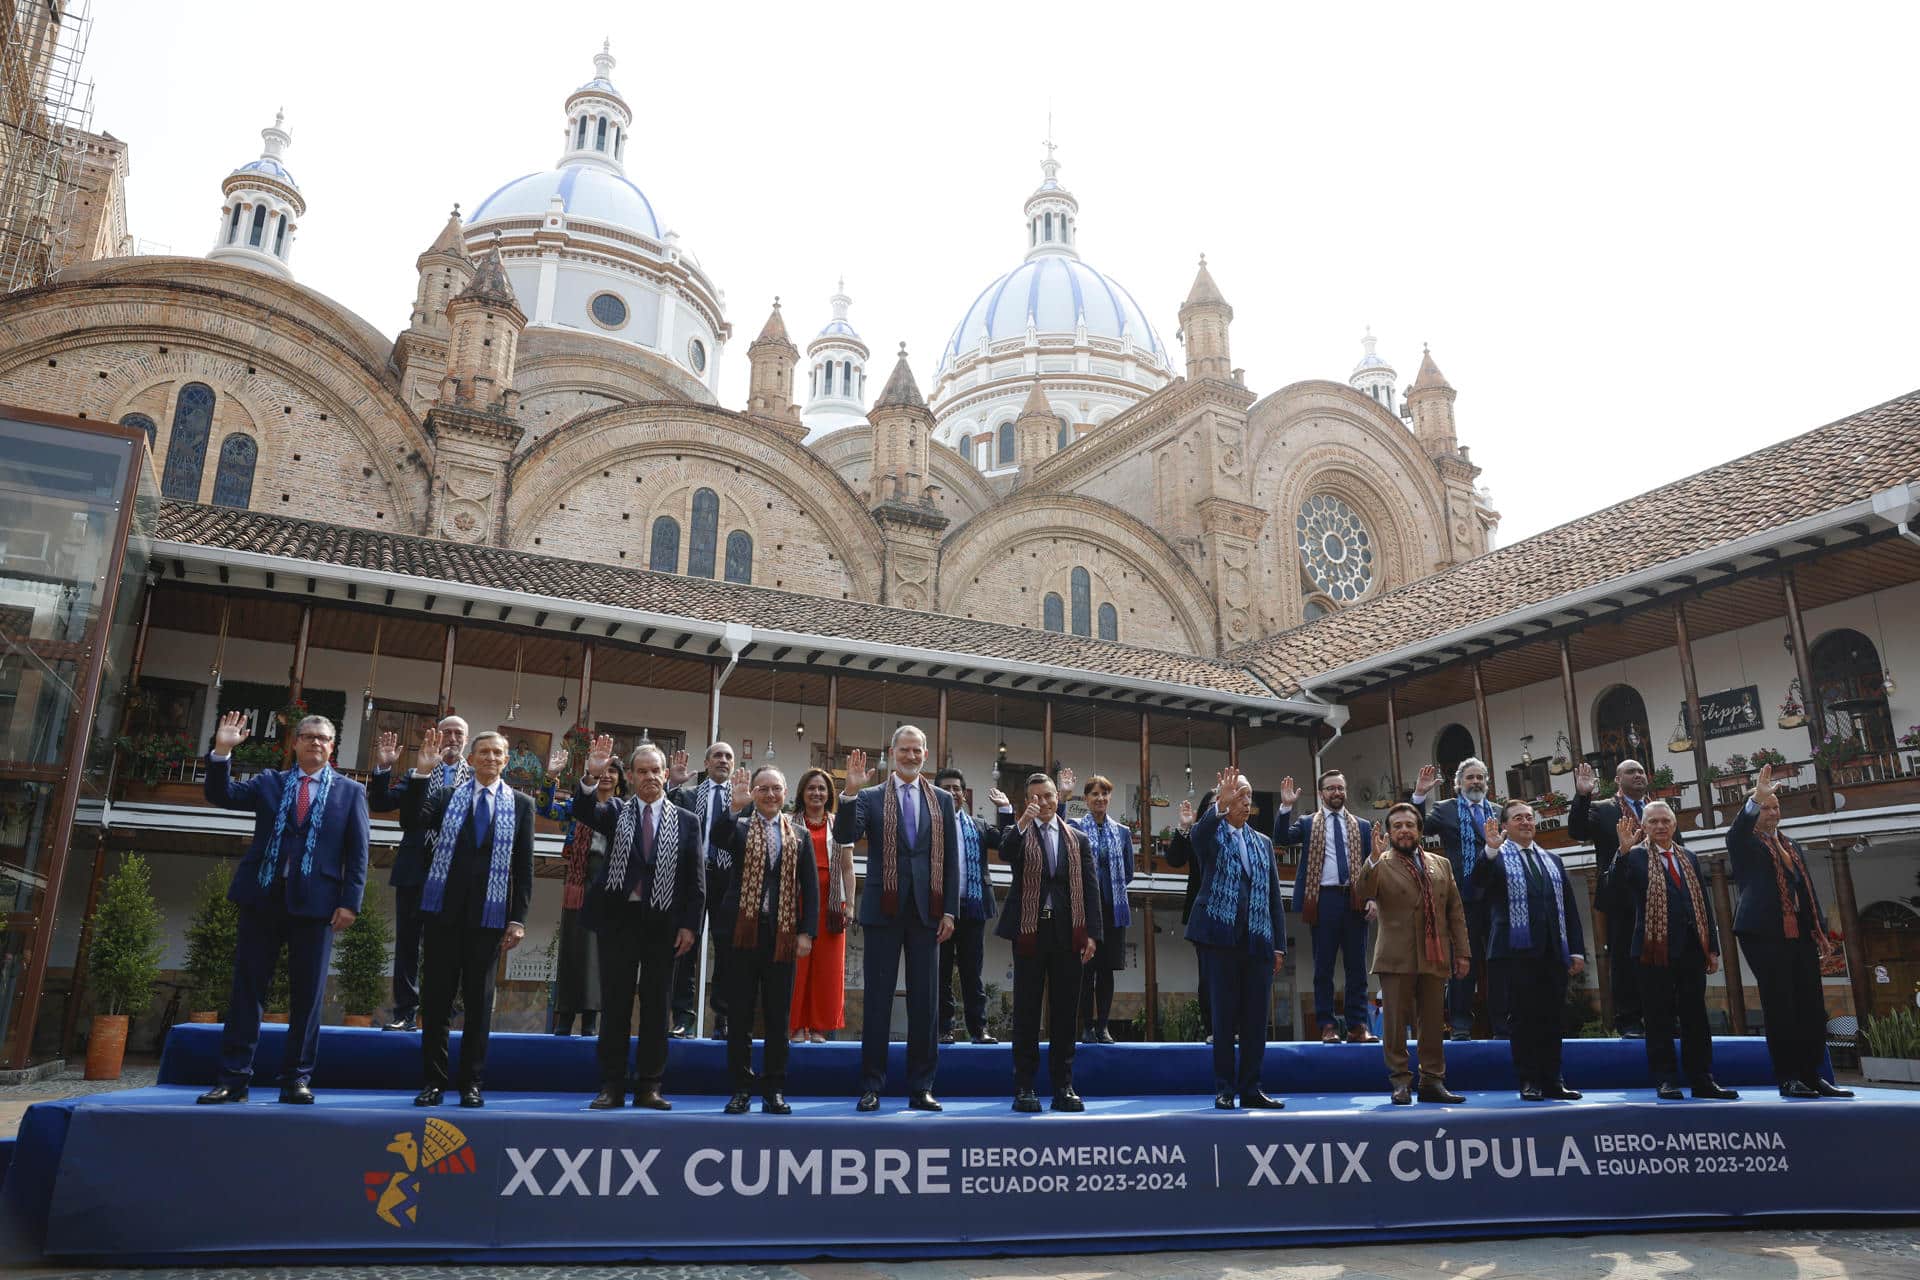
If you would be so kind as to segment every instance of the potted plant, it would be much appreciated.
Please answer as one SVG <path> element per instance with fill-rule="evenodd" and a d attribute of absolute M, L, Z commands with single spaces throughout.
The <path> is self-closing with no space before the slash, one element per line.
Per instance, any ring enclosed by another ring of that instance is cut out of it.
<path fill-rule="evenodd" d="M 1798 776 L 1799 766 L 1788 762 L 1784 754 L 1777 749 L 1770 747 L 1762 747 L 1755 750 L 1750 758 L 1750 764 L 1754 770 L 1770 765 L 1773 769 L 1773 775 L 1776 781 L 1791 779 Z"/>
<path fill-rule="evenodd" d="M 1551 790 L 1534 801 L 1534 807 L 1538 816 L 1553 816 L 1565 812 L 1570 802 L 1566 795 L 1556 790 Z"/>
<path fill-rule="evenodd" d="M 1920 748 L 1920 725 L 1913 725 L 1899 738 L 1899 744 L 1902 748 L 1911 749 Z"/>
<path fill-rule="evenodd" d="M 1825 736 L 1814 752 L 1814 758 L 1817 763 L 1831 770 L 1836 766 L 1852 760 L 1861 754 L 1859 743 L 1852 738 L 1835 734 Z"/>
<path fill-rule="evenodd" d="M 1786 695 L 1779 705 L 1779 717 L 1776 725 L 1782 730 L 1803 727 L 1806 723 L 1806 718 L 1801 699 L 1801 686 L 1797 677 L 1790 681 Z"/>
<path fill-rule="evenodd" d="M 361 908 L 354 921 L 340 936 L 334 948 L 334 968 L 337 973 L 345 1026 L 372 1026 L 371 1017 L 389 990 L 385 971 L 393 932 L 379 901 L 376 885 L 368 884 Z"/>
<path fill-rule="evenodd" d="M 1713 769 L 1713 780 L 1717 782 L 1739 779 L 1743 780 L 1750 776 L 1751 771 L 1748 757 L 1742 754 L 1734 753 L 1723 763 Z"/>
<path fill-rule="evenodd" d="M 284 1024 L 289 1023 L 291 998 L 286 948 L 282 946 L 277 956 L 265 1002 L 264 1022 Z"/>
<path fill-rule="evenodd" d="M 1676 783 L 1672 767 L 1663 765 L 1653 771 L 1650 781 L 1651 793 L 1657 798 L 1670 799 L 1677 798 L 1682 790 Z"/>
<path fill-rule="evenodd" d="M 108 881 L 94 916 L 94 930 L 89 957 L 89 980 L 97 1010 L 90 1023 L 84 1076 L 91 1081 L 120 1078 L 130 1018 L 147 1008 L 160 970 L 162 916 L 152 896 L 150 867 L 140 855 L 129 853 Z"/>
<path fill-rule="evenodd" d="M 236 746 L 232 753 L 233 766 L 236 770 L 255 773 L 280 767 L 284 754 L 282 746 L 278 741 L 264 741 L 250 738 Z"/>
<path fill-rule="evenodd" d="M 163 776 L 195 754 L 192 742 L 186 735 L 178 733 L 151 733 L 135 735 L 124 735 L 116 739 L 116 745 L 127 754 L 130 773 L 137 779 L 150 785 L 160 781 Z"/>
<path fill-rule="evenodd" d="M 220 1009 L 225 1005 L 231 990 L 238 923 L 238 907 L 228 899 L 228 886 L 231 876 L 231 865 L 223 860 L 204 877 L 196 889 L 194 915 L 187 931 L 188 1021 L 199 1023 L 220 1022 Z"/>
<path fill-rule="evenodd" d="M 1913 1083 L 1920 1082 L 1920 1019 L 1912 1008 L 1903 1008 L 1889 1015 L 1869 1019 L 1862 1029 L 1870 1051 L 1861 1057 L 1863 1072 L 1869 1080 Z"/>

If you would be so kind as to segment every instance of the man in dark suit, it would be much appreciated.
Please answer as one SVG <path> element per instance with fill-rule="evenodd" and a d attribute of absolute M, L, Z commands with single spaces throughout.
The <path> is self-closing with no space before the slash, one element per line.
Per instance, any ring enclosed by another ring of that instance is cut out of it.
<path fill-rule="evenodd" d="M 1497 808 L 1490 795 L 1488 766 L 1482 761 L 1471 757 L 1459 763 L 1453 781 L 1454 797 L 1425 810 L 1423 834 L 1439 838 L 1462 902 L 1471 949 L 1471 968 L 1467 977 L 1450 978 L 1446 995 L 1452 1040 L 1471 1039 L 1476 986 L 1485 999 L 1492 1039 L 1503 1039 L 1508 1035 L 1506 992 L 1493 986 L 1494 977 L 1486 963 L 1486 946 L 1490 923 L 1490 905 L 1474 885 L 1473 874 L 1484 852 L 1484 827 Z M 1421 787 L 1413 800 L 1418 807 L 1427 788 Z"/>
<path fill-rule="evenodd" d="M 1719 969 L 1720 939 L 1709 895 L 1695 858 L 1674 842 L 1675 814 L 1668 802 L 1657 799 L 1644 806 L 1644 841 L 1628 845 L 1640 825 L 1623 815 L 1618 832 L 1624 851 L 1611 863 L 1612 898 L 1633 903 L 1632 959 L 1639 967 L 1639 989 L 1643 1001 L 1648 1065 L 1662 1099 L 1681 1099 L 1679 1068 L 1683 1068 L 1695 1098 L 1736 1099 L 1737 1092 L 1719 1086 L 1711 1076 L 1712 1044 L 1706 1010 L 1706 978 Z M 1676 1027 L 1683 1043 L 1678 1065 L 1675 1060 L 1674 1041 Z"/>
<path fill-rule="evenodd" d="M 940 945 L 940 1044 L 952 1044 L 955 1039 L 955 1001 L 951 987 L 956 966 L 960 972 L 962 1013 L 968 1038 L 975 1044 L 998 1044 L 997 1038 L 987 1032 L 983 977 L 984 941 L 987 925 L 997 912 L 986 852 L 1001 848 L 1002 827 L 983 827 L 965 810 L 966 785 L 962 772 L 945 768 L 936 775 L 936 784 L 953 798 L 963 860 L 958 875 L 960 889 L 953 935 Z M 1008 796 L 994 788 L 988 794 L 999 815 L 1010 816 L 1012 811 Z"/>
<path fill-rule="evenodd" d="M 430 859 L 430 836 L 415 819 L 401 818 L 402 836 L 388 880 L 393 889 L 394 932 L 395 938 L 392 1018 L 383 1028 L 400 1031 L 418 1030 L 419 993 L 418 988 L 422 931 L 420 897 Z M 464 718 L 452 714 L 440 719 L 441 757 L 432 770 L 424 775 L 415 770 L 396 780 L 391 771 L 402 750 L 396 733 L 382 733 L 375 749 L 375 768 L 367 785 L 369 810 L 383 813 L 402 808 L 409 787 L 424 786 L 429 797 L 465 783 L 470 773 L 463 756 L 469 727 Z"/>
<path fill-rule="evenodd" d="M 708 747 L 699 784 L 687 787 L 686 752 L 676 752 L 669 767 L 667 796 L 672 803 L 694 814 L 703 842 L 708 838 L 719 818 L 728 815 L 735 751 L 727 742 L 716 742 Z M 728 1039 L 731 948 L 724 945 L 723 925 L 717 914 L 725 894 L 730 867 L 727 850 L 710 850 L 706 863 L 705 899 L 710 936 L 715 946 L 708 1001 L 715 1018 L 708 1038 L 723 1040 Z M 673 1037 L 685 1038 L 693 1036 L 699 999 L 700 946 L 675 961 L 673 985 Z"/>
<path fill-rule="evenodd" d="M 627 772 L 632 794 L 600 803 L 591 790 L 613 754 L 612 737 L 603 734 L 592 742 L 574 800 L 573 813 L 609 839 L 607 862 L 598 880 L 587 887 L 582 919 L 598 934 L 603 1006 L 598 1042 L 601 1090 L 588 1106 L 597 1110 L 621 1108 L 625 1102 L 629 1036 L 636 989 L 641 1001 L 635 1056 L 635 1106 L 664 1111 L 672 1108 L 661 1092 L 668 1051 L 671 989 L 675 963 L 693 952 L 706 902 L 706 839 L 694 814 L 667 799 L 667 757 L 653 742 L 643 743 L 632 752 Z"/>
<path fill-rule="evenodd" d="M 1574 839 L 1590 842 L 1594 849 L 1598 889 L 1594 907 L 1605 915 L 1605 942 L 1610 962 L 1610 988 L 1616 1032 L 1623 1038 L 1640 1038 L 1646 1033 L 1637 967 L 1631 959 L 1634 912 L 1632 901 L 1617 897 L 1608 877 L 1612 862 L 1620 847 L 1618 833 L 1621 816 L 1631 814 L 1638 830 L 1648 798 L 1650 778 L 1644 765 L 1631 759 L 1622 761 L 1615 770 L 1615 798 L 1595 803 L 1596 775 L 1591 765 L 1583 761 L 1575 770 L 1575 791 L 1568 818 L 1568 831 Z"/>
<path fill-rule="evenodd" d="M 1034 1114 L 1042 1109 L 1033 1088 L 1039 1065 L 1039 1036 L 1043 1007 L 1047 1014 L 1053 1111 L 1084 1112 L 1084 1104 L 1074 1089 L 1072 1078 L 1082 970 L 1092 960 L 1104 926 L 1096 867 L 1084 834 L 1057 816 L 1058 788 L 1046 773 L 1034 773 L 1026 783 L 1027 806 L 1017 827 L 1008 827 L 1001 848 L 1013 871 L 1011 892 L 995 933 L 1014 945 L 1014 1111 Z M 1002 815 L 1003 826 L 1012 819 L 1009 811 Z"/>
<path fill-rule="evenodd" d="M 308 716 L 295 727 L 295 767 L 268 771 L 244 783 L 230 780 L 231 751 L 248 736 L 242 712 L 222 715 L 208 761 L 204 791 L 208 805 L 254 813 L 254 837 L 230 884 L 228 896 L 239 908 L 234 980 L 222 1039 L 220 1083 L 196 1099 L 203 1104 L 241 1103 L 247 1098 L 264 1002 L 282 946 L 286 947 L 291 1000 L 280 1093 L 281 1102 L 309 1104 L 315 1100 L 309 1084 L 317 1055 L 321 1003 L 334 934 L 350 927 L 362 903 L 368 864 L 369 821 L 365 787 L 331 768 L 335 729 L 324 716 Z"/>
<path fill-rule="evenodd" d="M 1476 888 L 1492 904 L 1487 956 L 1489 967 L 1501 970 L 1508 997 L 1509 1043 L 1522 1100 L 1579 1100 L 1582 1094 L 1566 1085 L 1562 1075 L 1562 1018 L 1569 978 L 1585 971 L 1585 943 L 1576 896 L 1559 857 L 1533 842 L 1538 818 L 1525 801 L 1509 800 L 1502 816 L 1490 820 L 1484 836 L 1486 853 L 1475 867 Z"/>
<path fill-rule="evenodd" d="M 855 750 L 848 756 L 846 782 L 835 817 L 834 839 L 844 845 L 867 839 L 866 876 L 858 917 L 864 933 L 864 1004 L 860 1112 L 877 1112 L 886 1074 L 892 998 L 904 955 L 908 1007 L 907 1082 L 911 1109 L 942 1111 L 932 1092 L 937 1057 L 938 949 L 954 932 L 961 844 L 951 795 L 934 787 L 921 772 L 927 749 L 925 733 L 913 725 L 904 725 L 895 730 L 890 746 L 892 769 L 881 783 L 867 788 L 868 766 L 865 751 Z"/>
<path fill-rule="evenodd" d="M 1378 912 L 1374 904 L 1353 897 L 1352 889 L 1360 867 L 1372 853 L 1371 825 L 1359 822 L 1346 807 L 1346 782 L 1340 770 L 1328 770 L 1318 780 L 1321 811 L 1293 821 L 1291 811 L 1301 792 L 1291 776 L 1282 779 L 1273 843 L 1300 846 L 1302 853 L 1293 893 L 1294 904 L 1311 931 L 1314 959 L 1315 1016 L 1323 1043 L 1340 1043 L 1341 1035 L 1333 998 L 1333 967 L 1337 957 L 1345 968 L 1344 1013 L 1347 1041 L 1361 1043 L 1377 1041 L 1368 1026 L 1368 988 L 1366 958 L 1368 926 Z"/>
<path fill-rule="evenodd" d="M 819 923 L 819 881 L 810 840 L 784 810 L 787 783 L 781 770 L 763 764 L 748 778 L 746 769 L 736 770 L 729 804 L 741 812 L 717 817 L 708 848 L 731 853 L 727 890 L 718 914 L 724 930 L 716 936 L 716 945 L 733 951 L 730 968 L 735 986 L 728 1001 L 732 1014 L 727 1056 L 734 1093 L 724 1109 L 727 1114 L 745 1114 L 756 1082 L 762 1095 L 762 1114 L 792 1114 L 783 1094 L 789 1051 L 788 1031 L 796 960 L 810 953 Z M 754 1015 L 757 1004 L 766 1028 L 762 1074 L 756 1078 L 751 1065 Z"/>
<path fill-rule="evenodd" d="M 511 750 L 504 734 L 486 731 L 474 739 L 470 775 L 461 785 L 431 794 L 422 786 L 410 787 L 402 801 L 402 814 L 427 833 L 432 850 L 420 896 L 425 938 L 422 1002 L 423 1087 L 414 1105 L 438 1106 L 448 1079 L 449 1026 L 455 992 L 460 992 L 464 1013 L 459 1089 L 462 1107 L 480 1107 L 490 1031 L 497 959 L 521 943 L 533 888 L 533 801 L 508 787 L 502 776 Z M 443 760 L 438 729 L 425 734 L 415 772 L 430 774 Z"/>

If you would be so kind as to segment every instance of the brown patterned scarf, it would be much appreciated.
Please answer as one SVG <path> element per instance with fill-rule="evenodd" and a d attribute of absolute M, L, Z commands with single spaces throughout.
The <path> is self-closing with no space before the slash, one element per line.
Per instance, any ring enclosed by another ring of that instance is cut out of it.
<path fill-rule="evenodd" d="M 1824 924 L 1813 900 L 1811 882 L 1805 863 L 1793 842 L 1782 837 L 1775 830 L 1759 837 L 1772 855 L 1777 890 L 1782 907 L 1782 920 L 1785 939 L 1797 939 L 1800 935 L 1797 898 L 1792 892 L 1788 879 L 1788 871 L 1794 872 L 1808 889 L 1808 906 L 1817 948 L 1822 955 L 1829 954 L 1834 946 L 1824 928 Z"/>
<path fill-rule="evenodd" d="M 1645 850 L 1648 883 L 1641 964 L 1646 965 L 1667 964 L 1669 953 L 1667 930 L 1668 916 L 1667 896 L 1669 881 L 1664 858 L 1650 846 L 1639 846 Z M 1675 847 L 1673 859 L 1688 890 L 1696 932 L 1704 953 L 1709 945 L 1704 894 L 1691 859 L 1681 855 L 1685 852 Z"/>
<path fill-rule="evenodd" d="M 1317 923 L 1319 894 L 1327 855 L 1327 833 L 1329 820 L 1335 816 L 1331 811 L 1322 810 L 1315 814 L 1311 829 L 1305 874 L 1305 900 L 1301 908 L 1302 919 L 1310 926 Z M 1354 906 L 1360 905 L 1361 900 L 1354 896 L 1357 861 L 1363 854 L 1358 820 L 1344 806 L 1336 815 L 1344 822 L 1349 864 L 1349 897 Z"/>
<path fill-rule="evenodd" d="M 1031 957 L 1037 953 L 1037 935 L 1045 859 L 1045 845 L 1040 833 L 1040 823 L 1034 822 L 1025 830 L 1021 889 L 1022 901 L 1017 947 L 1019 954 Z M 1079 834 L 1069 824 L 1056 820 L 1062 846 L 1058 853 L 1067 862 L 1070 893 L 1073 949 L 1077 956 L 1083 948 L 1087 938 L 1087 927 L 1084 912 L 1081 857 L 1076 838 Z"/>
<path fill-rule="evenodd" d="M 931 918 L 936 922 L 945 914 L 943 885 L 944 845 L 945 831 L 937 798 L 939 794 L 922 773 L 913 780 L 922 799 L 921 818 L 929 827 L 931 844 L 929 900 Z M 882 910 L 888 916 L 894 915 L 899 908 L 897 854 L 900 820 L 898 792 L 890 772 L 883 784 L 883 834 L 881 852 L 882 874 Z"/>
<path fill-rule="evenodd" d="M 1422 920 L 1423 948 L 1428 961 L 1444 968 L 1447 962 L 1441 939 L 1430 871 L 1424 850 L 1417 845 L 1407 854 L 1393 848 L 1390 842 L 1385 846 L 1393 851 L 1392 862 L 1414 879 L 1420 889 Z M 1387 837 L 1380 824 L 1375 823 L 1373 833 L 1375 848 L 1381 847 L 1380 842 Z"/>
<path fill-rule="evenodd" d="M 798 864 L 813 850 L 810 842 L 801 841 L 788 813 L 778 814 L 780 829 L 780 859 L 774 961 L 793 961 L 797 952 L 797 923 L 801 899 L 796 881 Z M 762 901 L 767 853 L 764 818 L 756 811 L 748 816 L 749 825 L 733 939 L 735 948 L 752 949 L 758 946 L 759 905 Z M 815 874 L 811 856 L 807 856 L 807 874 Z"/>
<path fill-rule="evenodd" d="M 596 833 L 586 821 L 575 821 L 568 841 L 563 852 L 564 871 L 563 909 L 577 909 L 583 906 L 593 840 Z"/>

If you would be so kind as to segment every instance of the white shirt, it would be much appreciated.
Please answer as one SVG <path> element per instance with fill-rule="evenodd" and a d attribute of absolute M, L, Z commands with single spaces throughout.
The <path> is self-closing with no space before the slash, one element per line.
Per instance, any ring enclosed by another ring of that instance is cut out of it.
<path fill-rule="evenodd" d="M 1346 836 L 1346 825 L 1343 819 L 1344 809 L 1339 811 L 1325 810 L 1315 815 L 1317 821 L 1328 823 L 1326 856 L 1323 860 L 1321 886 L 1336 886 L 1340 884 L 1339 870 L 1340 864 L 1336 848 L 1345 846 Z M 1355 849 L 1346 849 L 1349 862 L 1349 874 L 1353 875 L 1352 862 L 1358 853 Z"/>
<path fill-rule="evenodd" d="M 666 802 L 664 795 L 650 803 L 642 801 L 634 830 L 635 847 L 630 850 L 629 857 L 643 857 L 643 852 L 640 845 L 645 827 L 647 812 L 651 809 L 655 844 L 657 849 Z M 630 894 L 630 901 L 642 901 L 643 887 L 638 881 Z"/>

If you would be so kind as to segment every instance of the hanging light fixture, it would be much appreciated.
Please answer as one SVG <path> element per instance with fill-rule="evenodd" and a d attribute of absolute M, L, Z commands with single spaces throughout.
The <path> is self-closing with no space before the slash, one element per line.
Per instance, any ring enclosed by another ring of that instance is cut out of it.
<path fill-rule="evenodd" d="M 562 691 L 556 700 L 556 709 L 559 714 L 564 715 L 568 706 L 568 699 L 565 693 L 565 684 L 570 675 L 570 656 L 563 657 L 562 684 Z"/>
<path fill-rule="evenodd" d="M 216 651 L 209 673 L 212 687 L 216 692 L 222 687 L 222 670 L 224 662 L 224 652 L 228 630 L 231 602 L 230 598 L 223 598 Z"/>
<path fill-rule="evenodd" d="M 776 748 L 774 736 L 774 716 L 777 698 L 777 668 L 770 674 L 768 731 L 766 741 L 765 760 L 770 763 L 776 758 Z"/>
<path fill-rule="evenodd" d="M 1871 594 L 1874 611 L 1880 658 L 1884 665 L 1887 651 L 1878 600 L 1879 591 Z M 1897 692 L 1897 681 L 1889 666 L 1883 666 L 1880 678 L 1880 694 L 1889 699 Z"/>
<path fill-rule="evenodd" d="M 516 654 L 513 691 L 506 720 L 510 723 L 515 722 L 521 705 L 520 696 L 523 668 L 524 646 L 524 637 L 516 639 Z"/>
<path fill-rule="evenodd" d="M 997 751 L 993 773 L 993 779 L 996 784 L 1000 783 L 1008 748 L 1000 727 L 1000 705 L 999 696 L 996 692 L 993 697 L 995 731 L 998 742 Z"/>
<path fill-rule="evenodd" d="M 1187 784 L 1187 793 L 1190 798 L 1195 795 L 1194 777 L 1191 740 L 1192 736 L 1192 719 L 1190 715 L 1186 719 L 1186 758 L 1184 767 Z"/>
<path fill-rule="evenodd" d="M 1519 762 L 1522 768 L 1528 767 L 1532 762 L 1530 747 L 1533 737 L 1530 733 L 1521 735 L 1520 741 L 1522 745 L 1522 749 Z"/>
<path fill-rule="evenodd" d="M 376 618 L 376 627 L 363 701 L 363 719 L 370 719 L 374 709 L 373 691 L 377 673 L 377 668 L 384 618 Z"/>

